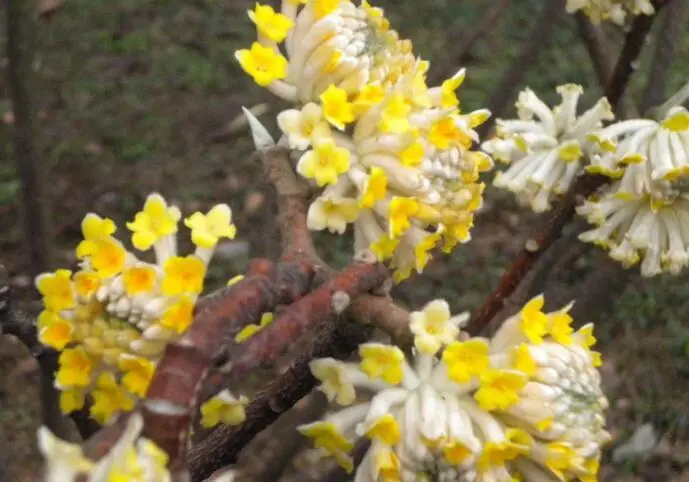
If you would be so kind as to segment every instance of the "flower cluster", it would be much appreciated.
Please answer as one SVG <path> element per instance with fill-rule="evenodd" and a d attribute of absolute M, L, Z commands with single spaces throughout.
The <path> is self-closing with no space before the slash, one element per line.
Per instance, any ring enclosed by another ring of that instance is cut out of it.
<path fill-rule="evenodd" d="M 127 420 L 125 429 L 115 444 L 104 457 L 97 461 L 93 461 L 85 456 L 80 446 L 59 439 L 45 427 L 41 427 L 38 432 L 39 449 L 45 460 L 44 482 L 71 482 L 75 481 L 92 482 L 169 482 L 174 479 L 167 468 L 168 456 L 151 440 L 141 437 L 143 422 L 142 416 L 135 412 Z M 216 482 L 233 482 L 235 472 L 228 470 L 212 478 Z"/>
<path fill-rule="evenodd" d="M 281 14 L 260 3 L 248 14 L 257 26 L 258 40 L 250 49 L 237 51 L 236 56 L 242 67 L 259 84 L 297 105 L 278 114 L 278 124 L 284 135 L 282 142 L 303 153 L 297 164 L 297 172 L 323 189 L 310 206 L 307 222 L 310 229 L 343 233 L 349 223 L 354 225 L 356 249 L 369 249 L 381 260 L 390 260 L 398 281 L 424 268 L 434 247 L 441 246 L 448 252 L 458 243 L 467 241 L 475 212 L 481 205 L 484 186 L 478 176 L 492 167 L 492 160 L 486 154 L 471 150 L 478 137 L 474 129 L 489 117 L 489 111 L 483 110 L 461 114 L 456 93 L 465 76 L 463 69 L 437 87 L 428 88 L 425 77 L 430 63 L 413 56 L 410 41 L 400 39 L 379 8 L 372 7 L 365 0 L 357 7 L 349 0 L 283 0 Z M 284 55 L 278 43 L 284 43 Z"/>
<path fill-rule="evenodd" d="M 601 391 L 599 373 L 600 355 L 590 350 L 595 341 L 590 324 L 574 332 L 567 307 L 551 313 L 542 312 L 543 296 L 529 301 L 518 314 L 508 319 L 492 339 L 469 338 L 459 331 L 465 316 L 451 317 L 447 303 L 439 299 L 411 315 L 411 327 L 415 337 L 414 358 L 411 364 L 398 347 L 377 343 L 367 343 L 360 346 L 361 364 L 344 363 L 329 358 L 312 361 L 311 369 L 328 399 L 346 407 L 320 421 L 301 426 L 298 430 L 335 459 L 349 472 L 354 470 L 350 453 L 357 438 L 367 437 L 371 444 L 354 478 L 359 482 L 436 480 L 453 481 L 573 480 L 596 481 L 601 447 L 609 438 L 602 413 L 608 403 Z M 355 387 L 374 394 L 370 400 L 357 403 Z"/>
<path fill-rule="evenodd" d="M 633 16 L 642 15 L 652 15 L 655 11 L 651 0 L 567 0 L 566 8 L 568 13 L 573 13 L 581 10 L 589 19 L 595 23 L 599 23 L 602 21 L 610 21 L 621 26 L 626 26 L 629 21 L 629 13 Z"/>
<path fill-rule="evenodd" d="M 43 298 L 44 310 L 38 318 L 39 340 L 44 344 L 60 351 L 59 366 L 55 382 L 60 391 L 60 405 L 63 412 L 68 413 L 83 408 L 87 394 L 91 397 L 90 415 L 101 424 L 107 423 L 116 412 L 131 410 L 136 400 L 145 395 L 157 363 L 166 344 L 179 338 L 191 324 L 194 304 L 202 290 L 208 263 L 220 238 L 234 238 L 236 230 L 231 221 L 231 211 L 228 205 L 216 205 L 207 214 L 195 213 L 183 221 L 189 229 L 197 251 L 192 255 L 178 256 L 176 235 L 181 214 L 178 208 L 171 206 L 158 194 L 151 194 L 147 199 L 143 208 L 127 226 L 132 232 L 131 242 L 138 251 L 155 251 L 155 262 L 144 261 L 128 250 L 114 235 L 116 228 L 114 221 L 91 213 L 82 222 L 83 241 L 75 249 L 80 268 L 74 273 L 65 269 L 37 276 L 36 285 Z"/>
<path fill-rule="evenodd" d="M 660 121 L 649 119 L 634 119 L 613 124 L 593 134 L 600 151 L 593 156 L 587 170 L 613 178 L 615 182 L 599 195 L 586 201 L 577 211 L 597 227 L 581 235 L 582 240 L 595 243 L 610 250 L 610 256 L 628 266 L 641 262 L 641 271 L 644 276 L 652 276 L 663 272 L 678 273 L 689 264 L 689 192 L 686 188 L 685 176 L 689 173 L 689 111 L 682 107 L 672 107 Z"/>
<path fill-rule="evenodd" d="M 588 138 L 591 132 L 601 127 L 604 120 L 612 120 L 614 116 L 608 101 L 603 97 L 590 109 L 578 116 L 577 111 L 578 102 L 583 90 L 580 85 L 568 84 L 557 87 L 557 92 L 562 96 L 562 103 L 551 110 L 532 90 L 526 89 L 520 93 L 517 103 L 518 119 L 497 121 L 497 136 L 483 143 L 482 148 L 497 160 L 509 164 L 507 170 L 497 173 L 493 185 L 513 191 L 519 200 L 530 205 L 533 211 L 542 212 L 550 209 L 552 197 L 566 192 L 576 175 L 580 173 L 585 161 L 585 154 L 593 145 Z"/>

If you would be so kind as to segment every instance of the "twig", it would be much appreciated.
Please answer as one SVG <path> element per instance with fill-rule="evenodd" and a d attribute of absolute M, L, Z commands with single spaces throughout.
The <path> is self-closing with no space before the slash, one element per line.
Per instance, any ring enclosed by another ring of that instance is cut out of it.
<path fill-rule="evenodd" d="M 485 298 L 481 305 L 473 314 L 466 328 L 470 334 L 477 334 L 486 327 L 491 320 L 502 308 L 505 302 L 540 257 L 560 235 L 564 227 L 572 216 L 581 199 L 585 199 L 610 180 L 603 176 L 586 174 L 579 177 L 557 206 L 534 238 L 527 241 L 526 246 L 500 279 L 497 288 Z M 606 97 L 614 107 L 618 104 L 633 71 L 633 64 L 639 56 L 646 37 L 658 12 L 651 16 L 639 16 L 634 20 L 612 75 L 610 83 L 605 90 Z M 657 8 L 662 7 L 662 2 Z"/>
<path fill-rule="evenodd" d="M 246 409 L 247 419 L 242 425 L 234 427 L 220 426 L 201 442 L 192 448 L 189 458 L 189 463 L 193 481 L 200 481 L 219 468 L 234 463 L 240 451 L 256 434 L 269 425 L 288 409 L 312 390 L 316 381 L 310 372 L 308 365 L 312 359 L 322 357 L 346 358 L 361 343 L 368 339 L 371 329 L 355 322 L 341 321 L 333 331 L 332 326 L 326 326 L 325 330 L 313 345 L 311 352 L 301 357 L 283 374 L 265 390 L 259 393 Z"/>
<path fill-rule="evenodd" d="M 507 70 L 489 98 L 487 105 L 492 114 L 491 118 L 479 127 L 477 131 L 481 137 L 486 136 L 491 130 L 495 121 L 504 111 L 509 101 L 529 70 L 536 62 L 540 52 L 547 43 L 549 38 L 552 34 L 559 19 L 564 15 L 565 5 L 564 0 L 550 0 L 542 3 L 541 13 L 535 21 L 528 38 L 522 45 L 518 54 Z"/>
<path fill-rule="evenodd" d="M 580 36 L 585 46 L 592 61 L 593 66 L 600 85 L 605 86 L 609 84 L 615 64 L 615 60 L 611 45 L 605 36 L 605 33 L 600 25 L 594 25 L 582 12 L 576 12 L 575 18 Z M 628 96 L 623 96 L 617 111 L 618 117 L 625 118 L 632 118 L 639 117 L 639 112 L 636 106 Z"/>
<path fill-rule="evenodd" d="M 686 18 L 687 5 L 685 0 L 669 0 L 667 5 L 656 46 L 645 92 L 641 106 L 642 112 L 646 113 L 650 109 L 661 104 L 664 99 L 670 70 Z"/>

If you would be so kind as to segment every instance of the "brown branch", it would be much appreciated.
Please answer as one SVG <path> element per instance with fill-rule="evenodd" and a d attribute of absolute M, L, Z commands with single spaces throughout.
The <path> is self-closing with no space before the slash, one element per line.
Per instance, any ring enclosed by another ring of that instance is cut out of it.
<path fill-rule="evenodd" d="M 246 409 L 247 419 L 243 424 L 235 427 L 220 426 L 201 442 L 192 448 L 189 458 L 189 463 L 193 481 L 201 481 L 218 468 L 235 463 L 239 452 L 256 434 L 268 426 L 282 414 L 312 390 L 316 382 L 308 367 L 311 359 L 323 357 L 345 358 L 370 336 L 371 330 L 355 322 L 344 321 L 327 325 L 312 347 L 311 352 L 302 356 L 283 374 L 266 389 L 258 394 Z"/>
<path fill-rule="evenodd" d="M 615 60 L 613 48 L 600 25 L 594 25 L 582 12 L 576 12 L 575 18 L 579 34 L 585 46 L 592 61 L 593 66 L 600 85 L 605 86 L 609 84 L 615 64 Z M 639 117 L 639 112 L 636 106 L 628 96 L 623 96 L 617 111 L 618 117 L 625 118 L 632 118 Z"/>
<path fill-rule="evenodd" d="M 603 176 L 586 174 L 578 178 L 533 239 L 528 240 L 525 247 L 498 282 L 497 288 L 485 298 L 481 305 L 473 314 L 465 329 L 471 334 L 477 334 L 487 326 L 495 315 L 502 309 L 506 301 L 541 256 L 560 235 L 564 227 L 573 215 L 580 200 L 585 199 L 610 180 Z M 633 71 L 633 65 L 640 53 L 646 37 L 657 14 L 656 15 L 636 17 L 628 34 L 605 93 L 612 106 L 617 106 L 624 92 Z M 658 11 L 663 3 L 657 6 Z"/>
<path fill-rule="evenodd" d="M 41 376 L 40 394 L 42 402 L 43 422 L 53 432 L 66 439 L 70 439 L 71 431 L 67 424 L 67 420 L 60 411 L 57 402 L 59 395 L 53 384 L 53 375 L 58 367 L 59 352 L 45 346 L 39 342 L 35 319 L 29 314 L 14 307 L 12 301 L 8 274 L 4 266 L 0 264 L 0 334 L 12 335 L 22 342 L 33 358 L 37 361 Z M 95 421 L 89 419 L 86 410 L 82 410 L 73 413 L 71 417 L 75 424 L 82 438 L 87 438 L 101 428 Z"/>
<path fill-rule="evenodd" d="M 183 468 L 189 432 L 196 405 L 197 393 L 212 365 L 224 363 L 229 355 L 227 350 L 237 332 L 246 325 L 258 322 L 263 313 L 274 310 L 275 306 L 291 303 L 309 289 L 313 271 L 306 262 L 288 263 L 276 267 L 267 260 L 254 260 L 252 270 L 253 274 L 237 284 L 222 291 L 200 304 L 191 327 L 178 343 L 168 345 L 155 373 L 142 408 L 144 419 L 144 434 L 169 454 L 173 469 Z"/>
<path fill-rule="evenodd" d="M 349 308 L 348 313 L 361 324 L 374 326 L 389 335 L 394 343 L 404 349 L 411 347 L 413 344 L 413 336 L 410 330 L 409 323 L 409 312 L 396 304 L 389 296 L 379 296 L 364 294 L 355 298 Z"/>
<path fill-rule="evenodd" d="M 658 39 L 641 108 L 644 113 L 663 102 L 671 66 L 682 35 L 682 29 L 685 24 L 687 7 L 685 0 L 669 0 L 667 5 L 660 31 L 658 35 Z"/>
<path fill-rule="evenodd" d="M 503 113 L 514 93 L 525 77 L 529 69 L 537 62 L 540 52 L 547 43 L 557 24 L 564 14 L 565 8 L 565 0 L 551 0 L 542 3 L 541 13 L 534 21 L 533 26 L 528 38 L 522 45 L 519 52 L 512 63 L 504 73 L 502 78 L 490 96 L 487 105 L 492 114 L 491 118 L 477 129 L 480 137 L 484 137 L 491 131 L 496 119 Z"/>

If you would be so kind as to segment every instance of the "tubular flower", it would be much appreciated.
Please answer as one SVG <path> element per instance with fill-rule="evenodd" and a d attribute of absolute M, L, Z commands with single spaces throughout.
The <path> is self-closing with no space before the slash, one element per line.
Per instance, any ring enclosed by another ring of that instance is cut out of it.
<path fill-rule="evenodd" d="M 78 246 L 79 269 L 74 273 L 63 269 L 36 277 L 36 286 L 42 295 L 45 309 L 38 318 L 39 339 L 42 343 L 61 352 L 55 385 L 61 392 L 60 405 L 66 413 L 83 408 L 86 394 L 92 398 L 91 416 L 102 424 L 107 423 L 119 412 L 131 410 L 137 400 L 145 395 L 166 344 L 180 338 L 191 325 L 194 305 L 202 289 L 207 266 L 218 238 L 235 236 L 235 228 L 230 223 L 230 208 L 220 204 L 206 214 L 194 213 L 186 221 L 192 232 L 192 240 L 197 246 L 195 255 L 177 256 L 176 233 L 181 214 L 176 207 L 168 205 L 160 195 L 152 194 L 148 198 L 143 209 L 128 226 L 133 233 L 132 242 L 137 249 L 155 251 L 155 262 L 141 261 L 112 235 L 116 229 L 112 221 L 88 213 L 82 225 L 85 239 Z"/>
<path fill-rule="evenodd" d="M 599 23 L 602 21 L 611 21 L 616 24 L 622 26 L 626 26 L 629 21 L 628 15 L 636 16 L 639 15 L 652 15 L 655 10 L 650 0 L 567 0 L 566 8 L 568 13 L 573 13 L 581 10 L 593 23 Z"/>
<path fill-rule="evenodd" d="M 686 182 L 689 171 L 689 111 L 681 106 L 668 107 L 660 121 L 649 119 L 634 119 L 613 124 L 591 134 L 598 147 L 588 171 L 608 176 L 616 180 L 598 194 L 589 199 L 576 210 L 596 227 L 580 235 L 581 240 L 596 244 L 608 250 L 611 257 L 626 266 L 640 264 L 642 276 L 652 276 L 665 272 L 677 274 L 689 264 L 689 195 Z M 680 90 L 679 95 L 687 95 Z"/>
<path fill-rule="evenodd" d="M 649 277 L 665 272 L 677 274 L 689 264 L 689 194 L 680 189 L 674 189 L 668 182 L 656 183 L 665 187 L 664 192 L 659 190 L 637 198 L 629 198 L 626 192 L 621 192 L 622 188 L 621 182 L 616 182 L 601 197 L 587 199 L 576 211 L 596 227 L 579 235 L 582 241 L 593 243 L 608 250 L 610 257 L 628 267 L 641 263 L 641 275 Z"/>
<path fill-rule="evenodd" d="M 283 0 L 282 13 L 295 23 L 286 37 L 284 49 L 290 65 L 287 79 L 271 83 L 268 88 L 277 95 L 295 103 L 299 107 L 286 110 L 278 115 L 278 124 L 284 135 L 282 142 L 303 152 L 297 164 L 297 172 L 323 189 L 311 205 L 307 222 L 310 229 L 344 233 L 348 224 L 354 224 L 355 250 L 371 250 L 380 261 L 389 261 L 398 282 L 424 269 L 436 247 L 449 251 L 458 244 L 469 240 L 475 212 L 481 207 L 484 185 L 479 180 L 479 174 L 493 168 L 489 155 L 471 150 L 479 137 L 474 129 L 490 117 L 486 109 L 461 114 L 456 92 L 466 76 L 463 69 L 437 87 L 429 88 L 425 82 L 429 63 L 414 56 L 409 41 L 400 40 L 379 8 L 372 7 L 365 0 L 357 7 L 349 0 L 306 0 L 303 7 L 290 0 Z"/>
<path fill-rule="evenodd" d="M 482 148 L 497 160 L 510 165 L 505 171 L 497 173 L 493 183 L 496 187 L 505 188 L 516 194 L 519 200 L 529 205 L 534 212 L 542 212 L 550 209 L 552 197 L 565 192 L 582 168 L 585 153 L 592 144 L 586 138 L 592 131 L 601 127 L 602 121 L 614 119 L 608 100 L 602 97 L 592 108 L 578 116 L 577 105 L 583 90 L 580 85 L 566 84 L 556 88 L 563 101 L 552 110 L 529 89 L 521 92 L 517 103 L 518 119 L 497 121 L 497 137 L 483 143 Z"/>
<path fill-rule="evenodd" d="M 596 369 L 598 354 L 589 350 L 594 342 L 591 324 L 575 332 L 570 328 L 569 306 L 552 313 L 541 313 L 542 298 L 537 298 L 531 305 L 506 321 L 493 339 L 459 337 L 439 337 L 438 357 L 428 344 L 428 329 L 419 329 L 421 325 L 434 327 L 433 332 L 450 333 L 456 330 L 456 324 L 446 311 L 442 300 L 432 301 L 423 311 L 412 314 L 416 324 L 417 347 L 412 360 L 407 360 L 397 347 L 367 343 L 359 348 L 364 363 L 360 365 L 328 359 L 313 360 L 311 369 L 329 400 L 347 406 L 322 420 L 301 426 L 300 433 L 314 440 L 315 447 L 328 453 L 348 472 L 354 472 L 351 452 L 358 438 L 366 437 L 372 441 L 353 479 L 357 482 L 438 480 L 453 481 L 573 480 L 595 480 L 601 445 L 609 439 L 602 414 L 608 403 L 600 389 L 600 378 Z M 546 330 L 536 342 L 530 340 L 529 325 L 542 322 L 537 314 L 544 316 Z M 356 389 L 373 393 L 370 401 L 356 402 Z M 400 374 L 387 379 L 380 374 Z"/>
<path fill-rule="evenodd" d="M 591 166 L 586 169 L 593 173 L 605 175 L 614 179 L 620 179 L 620 184 L 617 190 L 617 197 L 636 198 L 652 193 L 658 185 L 663 186 L 657 181 L 666 181 L 673 182 L 689 174 L 689 111 L 683 107 L 673 107 L 661 121 L 649 119 L 633 119 L 612 124 L 590 135 L 599 146 L 599 153 L 593 157 Z"/>
<path fill-rule="evenodd" d="M 45 460 L 45 482 L 62 482 L 76 480 L 82 480 L 90 482 L 108 482 L 121 481 L 144 482 L 169 482 L 172 476 L 166 467 L 168 460 L 167 454 L 151 441 L 140 436 L 143 425 L 141 414 L 135 413 L 128 419 L 125 430 L 108 454 L 98 461 L 94 461 L 85 457 L 80 446 L 59 439 L 45 427 L 41 427 L 38 432 L 38 446 Z"/>

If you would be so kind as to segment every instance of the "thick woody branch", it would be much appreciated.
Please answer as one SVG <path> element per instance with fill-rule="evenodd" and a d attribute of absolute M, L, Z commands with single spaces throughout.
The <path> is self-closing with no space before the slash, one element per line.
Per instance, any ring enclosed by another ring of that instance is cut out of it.
<path fill-rule="evenodd" d="M 235 385 L 253 369 L 273 361 L 304 334 L 319 329 L 323 324 L 334 321 L 349 305 L 351 300 L 357 295 L 369 292 L 383 284 L 390 275 L 389 270 L 379 263 L 354 262 L 318 288 L 282 311 L 270 325 L 245 342 L 230 349 L 232 353 L 232 367 L 228 378 L 230 386 Z"/>
<path fill-rule="evenodd" d="M 184 456 L 199 389 L 212 365 L 224 362 L 230 354 L 227 350 L 236 334 L 244 326 L 257 322 L 264 312 L 271 311 L 278 305 L 292 303 L 309 289 L 313 272 L 310 265 L 304 262 L 288 263 L 276 266 L 266 260 L 255 260 L 251 268 L 253 274 L 238 283 L 199 303 L 192 326 L 179 342 L 167 346 L 164 355 L 157 368 L 142 407 L 145 422 L 144 434 L 155 442 L 168 453 L 174 468 L 184 465 Z"/>
<path fill-rule="evenodd" d="M 370 329 L 355 322 L 344 321 L 328 324 L 312 346 L 311 352 L 302 356 L 284 373 L 265 390 L 258 394 L 246 409 L 247 419 L 243 424 L 234 427 L 220 426 L 201 442 L 192 448 L 189 458 L 189 464 L 193 481 L 200 481 L 219 468 L 235 463 L 240 451 L 248 444 L 255 435 L 268 426 L 314 388 L 316 381 L 309 371 L 309 362 L 315 358 L 330 357 L 341 359 L 348 357 L 357 346 L 367 340 L 370 334 Z"/>
<path fill-rule="evenodd" d="M 576 206 L 610 180 L 604 176 L 584 174 L 574 183 L 534 238 L 528 240 L 524 248 L 499 281 L 496 289 L 486 297 L 481 305 L 473 314 L 466 328 L 470 334 L 477 334 L 483 330 L 503 307 L 507 300 L 543 254 L 560 236 L 563 229 L 575 212 Z M 617 106 L 624 92 L 634 69 L 633 65 L 641 52 L 646 37 L 657 14 L 652 16 L 640 16 L 635 19 L 628 34 L 605 93 L 611 105 Z M 662 3 L 656 6 L 658 11 L 662 7 Z"/>

